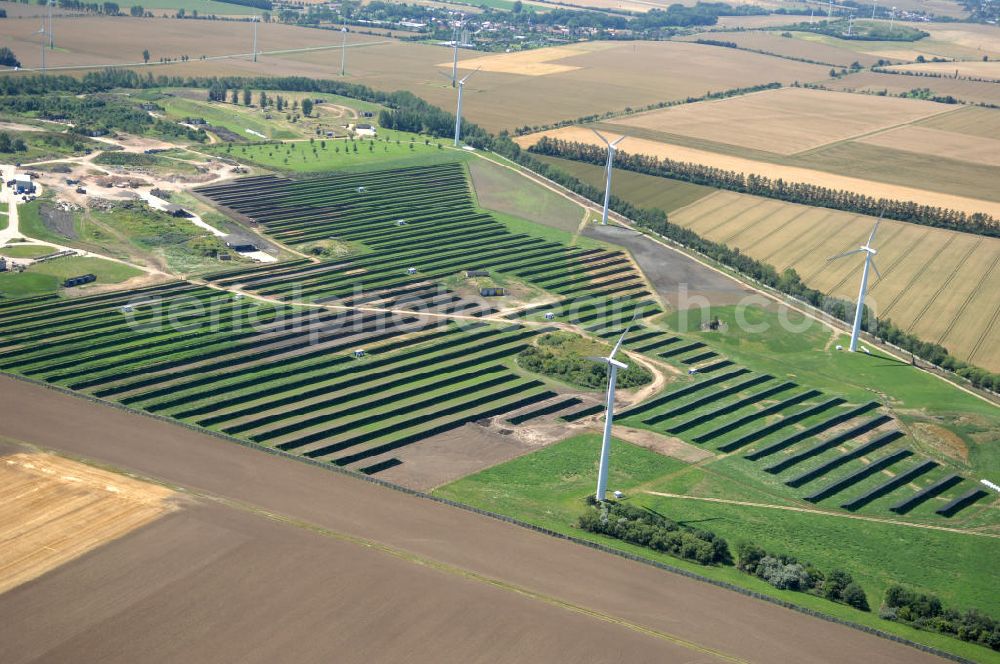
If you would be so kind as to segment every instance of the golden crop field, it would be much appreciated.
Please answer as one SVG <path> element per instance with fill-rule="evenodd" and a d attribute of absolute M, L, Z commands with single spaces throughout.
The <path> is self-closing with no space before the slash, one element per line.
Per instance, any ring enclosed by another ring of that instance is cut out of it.
<path fill-rule="evenodd" d="M 800 88 L 785 88 L 723 99 L 684 105 L 645 113 L 611 122 L 622 127 L 636 127 L 708 140 L 786 155 L 814 149 L 831 142 L 841 141 L 900 124 L 911 122 L 953 109 L 933 102 L 864 95 L 856 95 Z"/>
<path fill-rule="evenodd" d="M 978 61 L 946 62 L 938 62 L 918 63 L 892 66 L 890 69 L 906 71 L 931 73 L 946 76 L 952 76 L 957 75 L 961 77 L 983 79 L 993 81 L 1000 81 L 1000 61 L 993 60 L 987 61 Z"/>
<path fill-rule="evenodd" d="M 581 67 L 558 63 L 563 59 L 592 52 L 607 50 L 616 46 L 611 42 L 583 42 L 578 44 L 508 53 L 491 54 L 462 60 L 462 68 L 492 72 L 515 74 L 526 76 L 541 76 L 569 72 Z M 454 63 L 450 60 L 437 65 L 450 70 Z"/>
<path fill-rule="evenodd" d="M 921 126 L 977 137 L 997 139 L 1000 135 L 1000 110 L 978 107 L 965 107 L 955 112 L 929 119 L 920 123 Z"/>
<path fill-rule="evenodd" d="M 876 242 L 879 253 L 876 260 L 883 278 L 874 282 L 867 300 L 879 317 L 888 317 L 898 325 L 924 339 L 941 343 L 957 356 L 993 370 L 1000 370 L 1000 344 L 990 342 L 996 335 L 996 321 L 1000 307 L 1000 240 L 887 220 L 882 222 Z M 827 258 L 865 242 L 875 220 L 871 217 L 719 191 L 671 214 L 670 221 L 694 230 L 711 241 L 722 242 L 781 270 L 794 268 L 809 286 L 845 299 L 856 299 L 861 262 L 850 258 L 827 264 Z"/>
<path fill-rule="evenodd" d="M 828 76 L 828 67 L 791 61 L 748 52 L 680 42 L 635 42 L 611 42 L 611 47 L 566 57 L 554 62 L 574 69 L 538 76 L 480 70 L 467 84 L 463 98 L 463 116 L 492 131 L 550 123 L 630 106 L 634 107 L 763 83 L 819 80 Z M 367 84 L 381 90 L 409 90 L 433 104 L 450 110 L 455 105 L 455 92 L 439 73 L 439 65 L 448 60 L 449 52 L 440 46 L 392 40 L 347 51 L 347 81 Z M 180 75 L 297 75 L 322 78 L 339 77 L 340 55 L 337 49 L 262 57 L 259 63 L 238 59 L 173 64 L 153 69 L 157 73 Z M 463 72 L 472 72 L 467 63 L 475 56 L 462 52 L 460 63 Z M 158 20 L 157 24 L 208 24 L 216 22 Z M 531 51 L 533 58 L 547 58 L 546 53 L 563 47 Z M 367 42 L 379 41 L 374 36 L 351 36 Z M 324 39 L 332 39 L 328 31 L 315 30 Z M 262 48 L 269 49 L 273 42 L 262 42 Z"/>
<path fill-rule="evenodd" d="M 916 153 L 989 165 L 1000 166 L 1000 139 L 969 135 L 917 125 L 906 125 L 858 139 L 863 143 Z"/>
<path fill-rule="evenodd" d="M 174 493 L 168 489 L 48 454 L 19 453 L 0 457 L 0 537 L 4 544 L 0 549 L 0 593 L 39 576 L 105 543 L 152 521 L 171 509 L 169 499 Z"/>
<path fill-rule="evenodd" d="M 896 95 L 908 92 L 916 88 L 927 88 L 936 96 L 950 96 L 967 103 L 1000 104 L 1000 85 L 990 82 L 981 82 L 958 79 L 920 77 L 863 71 L 841 78 L 825 80 L 820 83 L 828 89 L 840 91 L 853 92 L 886 93 Z"/>
<path fill-rule="evenodd" d="M 744 30 L 728 32 L 710 31 L 681 38 L 682 41 L 693 41 L 699 39 L 708 39 L 732 42 L 743 48 L 759 50 L 787 57 L 807 59 L 837 67 L 848 67 L 855 61 L 866 67 L 875 63 L 879 58 L 851 50 L 834 44 L 808 41 L 791 37 L 783 37 L 780 32 L 769 30 Z M 794 17 L 783 17 L 785 23 L 794 23 Z"/>
<path fill-rule="evenodd" d="M 152 63 L 163 58 L 179 58 L 186 55 L 192 60 L 229 54 L 250 53 L 252 46 L 251 24 L 247 22 L 86 16 L 54 22 L 58 48 L 46 54 L 47 67 L 141 63 L 143 50 L 149 49 Z M 342 38 L 339 32 L 272 23 L 258 26 L 258 48 L 263 51 L 339 46 Z M 26 68 L 40 66 L 39 38 L 21 21 L 0 21 L 0 42 L 12 49 Z M 379 41 L 383 39 L 368 35 L 349 34 L 349 43 Z M 260 74 L 271 73 L 261 68 Z M 326 58 L 334 59 L 327 51 Z"/>
<path fill-rule="evenodd" d="M 636 137 L 630 137 L 621 144 L 620 150 L 628 153 L 643 154 L 685 162 L 690 162 L 745 173 L 754 173 L 777 179 L 869 194 L 876 190 L 880 196 L 973 213 L 982 212 L 1000 218 L 1000 201 L 980 199 L 883 181 L 873 186 L 874 175 L 869 179 L 808 168 L 764 161 Z M 589 129 L 577 125 L 519 137 L 516 141 L 524 148 L 532 145 L 545 135 L 560 139 L 598 145 L 602 145 Z M 914 159 L 931 171 L 935 163 L 916 155 Z M 864 163 L 873 171 L 884 170 L 884 164 L 868 161 Z M 612 139 L 622 136 L 622 132 L 608 132 L 604 134 Z M 841 163 L 840 167 L 849 172 L 853 165 Z M 902 151 L 895 151 L 899 155 L 908 155 Z M 992 192 L 995 197 L 999 192 Z"/>

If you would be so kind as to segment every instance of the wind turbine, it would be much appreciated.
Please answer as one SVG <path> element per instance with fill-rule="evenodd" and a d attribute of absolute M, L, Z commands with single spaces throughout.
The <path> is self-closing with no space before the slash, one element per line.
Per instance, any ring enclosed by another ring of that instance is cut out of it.
<path fill-rule="evenodd" d="M 342 34 L 342 48 L 341 71 L 341 76 L 346 76 L 346 46 L 347 36 L 346 17 L 342 17 L 343 19 L 343 26 L 341 30 Z"/>
<path fill-rule="evenodd" d="M 452 75 L 451 79 L 453 88 L 456 87 L 458 78 L 458 51 L 461 31 L 464 19 L 464 14 L 460 14 L 460 20 L 453 33 L 453 62 Z"/>
<path fill-rule="evenodd" d="M 257 62 L 258 51 L 257 50 L 257 24 L 260 18 L 256 15 L 251 18 L 252 26 L 252 61 Z"/>
<path fill-rule="evenodd" d="M 42 26 L 34 34 L 41 35 L 41 64 L 40 69 L 43 74 L 46 69 L 46 40 L 45 38 L 48 33 L 43 22 Z"/>
<path fill-rule="evenodd" d="M 456 119 L 454 138 L 454 146 L 457 147 L 459 146 L 461 131 L 461 120 L 462 100 L 464 85 L 470 77 L 479 71 L 480 67 L 457 81 L 458 89 Z M 439 71 L 442 75 L 447 77 L 447 75 Z"/>
<path fill-rule="evenodd" d="M 54 38 L 53 23 L 52 8 L 55 0 L 48 0 L 48 25 L 49 47 L 50 51 L 54 49 Z"/>
<path fill-rule="evenodd" d="M 595 129 L 591 127 L 592 131 L 608 146 L 608 153 L 606 165 L 606 188 L 604 197 L 602 217 L 602 225 L 607 225 L 611 184 L 613 160 L 617 145 L 627 137 L 623 136 L 612 142 L 611 142 Z"/>
<path fill-rule="evenodd" d="M 876 16 L 877 2 L 877 0 L 873 0 L 872 20 L 873 19 L 874 20 Z"/>
<path fill-rule="evenodd" d="M 621 336 L 609 355 L 605 357 L 589 357 L 590 360 L 607 364 L 609 372 L 605 424 L 601 450 L 596 493 L 595 497 L 598 502 L 604 502 L 606 493 L 608 476 L 615 389 L 618 369 L 626 370 L 629 366 L 614 359 L 632 326 L 631 322 Z"/>
<path fill-rule="evenodd" d="M 891 35 L 892 33 L 894 20 L 895 16 L 896 8 L 894 5 L 891 9 L 890 17 L 889 34 Z"/>
<path fill-rule="evenodd" d="M 867 243 L 859 248 L 845 252 L 829 258 L 828 262 L 858 253 L 866 253 L 863 271 L 849 349 L 852 353 L 856 351 L 861 328 L 862 316 L 869 278 L 869 268 L 873 268 L 880 280 L 882 276 L 874 262 L 874 257 L 878 252 L 872 246 L 881 219 L 881 215 L 874 226 Z"/>

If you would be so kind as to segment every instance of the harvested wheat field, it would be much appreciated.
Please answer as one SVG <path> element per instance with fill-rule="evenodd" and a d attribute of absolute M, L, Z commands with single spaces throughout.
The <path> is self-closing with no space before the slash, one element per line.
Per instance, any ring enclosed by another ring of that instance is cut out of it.
<path fill-rule="evenodd" d="M 43 574 L 156 519 L 173 508 L 169 501 L 174 492 L 164 488 L 49 454 L 18 453 L 0 458 L 0 562 L 0 594 Z"/>
<path fill-rule="evenodd" d="M 251 50 L 251 24 L 243 21 L 216 21 L 84 16 L 69 18 L 57 23 L 59 48 L 46 54 L 47 67 L 100 65 L 141 63 L 143 50 L 149 49 L 152 63 L 164 58 L 176 59 L 186 55 L 192 60 L 223 55 L 248 54 Z M 263 51 L 341 46 L 340 32 L 266 22 L 258 27 L 258 48 Z M 41 65 L 37 36 L 26 30 L 23 21 L 0 21 L 0 42 L 14 50 L 25 67 L 32 68 Z M 371 35 L 349 34 L 348 43 L 369 43 L 385 40 Z M 263 70 L 258 65 L 259 74 L 277 73 Z"/>
<path fill-rule="evenodd" d="M 1000 345 L 987 343 L 988 336 L 995 333 L 997 312 L 1000 308 L 1000 240 L 887 220 L 882 223 L 875 243 L 879 251 L 877 262 L 883 277 L 872 284 L 867 301 L 879 317 L 887 318 L 921 338 L 943 344 L 955 355 L 995 371 L 1000 369 Z M 809 286 L 850 301 L 857 296 L 860 261 L 849 259 L 827 264 L 828 257 L 863 243 L 876 220 L 867 216 L 799 205 L 730 192 L 717 192 L 671 214 L 670 221 L 694 230 L 709 240 L 719 241 L 775 266 L 779 271 L 793 267 Z"/>
<path fill-rule="evenodd" d="M 1000 110 L 977 107 L 964 107 L 958 111 L 923 121 L 920 126 L 927 127 L 970 136 L 992 139 L 1000 138 Z"/>
<path fill-rule="evenodd" d="M 993 60 L 987 61 L 978 61 L 946 62 L 937 62 L 919 63 L 891 66 L 890 70 L 929 73 L 945 76 L 956 76 L 966 78 L 973 78 L 991 81 L 1000 81 L 1000 61 Z"/>
<path fill-rule="evenodd" d="M 681 38 L 682 41 L 694 41 L 700 39 L 722 41 L 735 43 L 741 48 L 757 50 L 786 57 L 806 59 L 836 67 L 848 67 L 855 61 L 866 67 L 874 64 L 878 58 L 830 43 L 803 40 L 792 37 L 783 37 L 780 32 L 772 30 L 746 30 L 730 32 L 711 31 Z M 785 16 L 782 23 L 792 23 L 795 19 Z"/>
<path fill-rule="evenodd" d="M 616 46 L 611 42 L 584 42 L 577 44 L 517 52 L 493 54 L 462 60 L 459 67 L 464 70 L 480 70 L 486 72 L 506 73 L 527 76 L 541 76 L 568 72 L 581 68 L 577 66 L 572 66 L 558 63 L 558 61 L 575 56 L 595 52 L 605 51 Z M 441 63 L 437 66 L 450 70 L 453 64 L 451 60 Z"/>
<path fill-rule="evenodd" d="M 463 98 L 463 116 L 491 131 L 544 124 L 631 106 L 635 107 L 746 86 L 771 82 L 813 81 L 826 78 L 830 68 L 741 51 L 679 42 L 611 42 L 610 47 L 564 57 L 550 64 L 573 68 L 541 77 L 482 70 L 467 83 Z M 439 46 L 391 40 L 385 43 L 357 48 L 348 52 L 346 80 L 385 90 L 408 90 L 442 108 L 454 108 L 455 92 L 440 74 L 440 64 L 449 60 L 449 51 Z M 337 53 L 318 51 L 266 56 L 258 63 L 237 59 L 156 66 L 155 73 L 178 75 L 298 75 L 322 78 L 339 77 L 340 61 Z M 544 59 L 551 50 L 562 55 L 561 47 L 531 51 L 531 58 Z M 462 57 L 460 67 L 468 73 L 468 57 Z M 599 94 L 582 94 L 588 90 L 601 90 Z M 323 37 L 327 31 L 313 30 Z"/>
<path fill-rule="evenodd" d="M 828 89 L 840 91 L 896 95 L 906 93 L 916 88 L 927 88 L 936 96 L 951 96 L 966 103 L 1000 104 L 1000 85 L 990 82 L 970 81 L 962 79 L 921 77 L 877 72 L 863 71 L 846 77 L 823 81 L 822 85 Z"/>
<path fill-rule="evenodd" d="M 745 173 L 754 173 L 775 178 L 856 192 L 869 195 L 876 191 L 880 196 L 958 210 L 968 213 L 982 212 L 1000 218 L 1000 202 L 988 201 L 901 185 L 882 183 L 874 185 L 868 180 L 811 169 L 760 161 L 645 139 L 630 137 L 620 146 L 623 152 L 649 155 Z M 574 126 L 527 135 L 514 139 L 523 147 L 531 146 L 543 136 L 596 145 L 601 143 L 586 127 Z M 608 132 L 604 134 L 613 140 L 623 133 Z"/>
<path fill-rule="evenodd" d="M 625 127 L 636 127 L 782 154 L 789 155 L 905 123 L 911 122 L 951 110 L 948 106 L 924 101 L 839 93 L 801 88 L 784 88 L 728 98 L 678 106 L 637 115 L 611 123 Z"/>
<path fill-rule="evenodd" d="M 936 157 L 954 159 L 973 163 L 1000 166 L 1000 139 L 969 135 L 917 125 L 907 125 L 858 139 L 862 143 Z"/>

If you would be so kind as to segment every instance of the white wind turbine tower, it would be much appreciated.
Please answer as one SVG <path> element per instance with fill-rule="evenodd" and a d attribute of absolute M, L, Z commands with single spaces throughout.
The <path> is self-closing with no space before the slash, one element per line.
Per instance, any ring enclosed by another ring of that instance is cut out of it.
<path fill-rule="evenodd" d="M 37 34 L 41 36 L 41 64 L 40 69 L 43 74 L 46 70 L 46 36 L 49 32 L 45 29 L 44 20 L 42 26 L 33 34 Z"/>
<path fill-rule="evenodd" d="M 342 48 L 341 71 L 341 76 L 346 76 L 346 55 L 347 37 L 346 16 L 343 17 L 343 26 L 341 30 L 342 34 Z"/>
<path fill-rule="evenodd" d="M 460 37 L 463 25 L 464 25 L 464 14 L 460 14 L 459 24 L 455 27 L 453 35 L 453 63 L 451 80 L 453 88 L 456 87 L 458 79 L 458 53 Z"/>
<path fill-rule="evenodd" d="M 594 133 L 607 145 L 608 151 L 606 166 L 606 186 L 603 205 L 602 218 L 602 225 L 607 225 L 611 184 L 613 160 L 617 145 L 627 137 L 622 135 L 616 141 L 611 142 L 595 129 L 591 128 Z"/>
<path fill-rule="evenodd" d="M 257 25 L 259 20 L 259 16 L 254 15 L 251 19 L 252 25 L 252 61 L 257 62 L 258 53 L 257 46 Z"/>
<path fill-rule="evenodd" d="M 48 0 L 48 25 L 49 47 L 50 50 L 54 49 L 54 40 L 53 21 L 52 8 L 55 0 Z"/>
<path fill-rule="evenodd" d="M 461 129 L 461 122 L 462 100 L 464 85 L 471 76 L 478 72 L 480 68 L 478 68 L 457 81 L 458 87 L 456 119 L 454 138 L 454 146 L 458 147 L 460 143 Z M 447 75 L 439 71 L 442 75 L 447 77 Z"/>
<path fill-rule="evenodd" d="M 872 246 L 881 218 L 876 222 L 866 244 L 857 249 L 848 251 L 829 258 L 828 262 L 858 253 L 865 253 L 865 259 L 856 310 L 849 349 L 852 353 L 856 351 L 860 334 L 864 302 L 868 290 L 869 269 L 873 268 L 880 280 L 882 276 L 874 262 L 874 257 L 878 252 Z"/>
<path fill-rule="evenodd" d="M 597 501 L 601 502 L 605 500 L 608 476 L 614 403 L 617 374 L 618 369 L 625 370 L 629 366 L 614 359 L 631 327 L 631 323 L 623 333 L 609 355 L 605 357 L 589 357 L 590 360 L 607 364 L 609 372 L 605 422 L 598 473 L 597 487 L 595 496 Z"/>
<path fill-rule="evenodd" d="M 874 20 L 876 16 L 877 2 L 877 0 L 873 0 L 872 20 L 873 19 Z"/>

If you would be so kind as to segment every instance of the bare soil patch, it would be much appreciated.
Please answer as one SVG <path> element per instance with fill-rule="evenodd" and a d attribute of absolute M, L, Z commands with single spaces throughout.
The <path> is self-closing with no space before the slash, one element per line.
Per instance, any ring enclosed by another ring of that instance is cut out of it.
<path fill-rule="evenodd" d="M 0 457 L 0 543 L 0 594 L 22 584 L 154 520 L 171 509 L 171 490 L 49 454 L 18 453 Z"/>
<path fill-rule="evenodd" d="M 967 446 L 961 438 L 951 431 L 936 424 L 924 422 L 919 422 L 912 425 L 911 429 L 918 440 L 927 444 L 935 450 L 953 458 L 958 459 L 967 463 L 969 451 Z"/>
<path fill-rule="evenodd" d="M 161 661 L 274 661 L 291 656 L 298 661 L 328 661 L 348 651 L 360 661 L 559 661 L 713 662 L 717 656 L 683 647 L 677 639 L 745 660 L 818 664 L 848 661 L 877 661 L 890 664 L 929 664 L 940 659 L 912 648 L 691 579 L 468 512 L 134 414 L 0 376 L 0 435 L 66 450 L 198 490 L 229 504 L 251 505 L 257 513 L 305 525 L 266 536 L 223 521 L 221 529 L 195 507 L 180 511 L 52 574 L 0 596 L 0 660 L 12 663 L 39 659 L 134 662 L 155 651 Z M 318 538 L 323 528 L 363 542 L 312 551 L 305 531 Z M 158 528 L 185 523 L 194 530 L 158 534 Z"/>
<path fill-rule="evenodd" d="M 619 426 L 615 427 L 615 436 L 633 444 L 649 449 L 663 455 L 687 462 L 694 463 L 714 456 L 710 451 L 687 443 L 675 437 L 669 437 L 652 431 Z"/>

